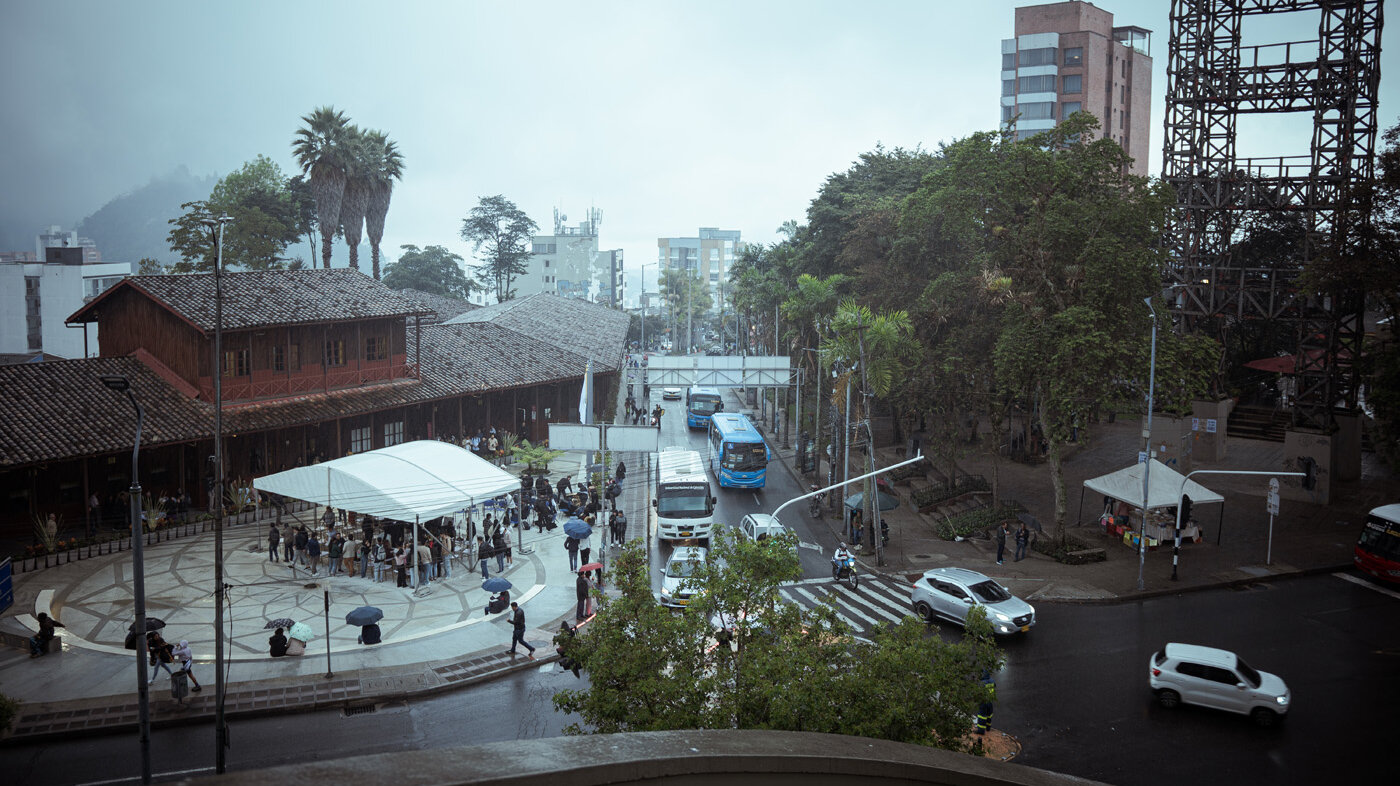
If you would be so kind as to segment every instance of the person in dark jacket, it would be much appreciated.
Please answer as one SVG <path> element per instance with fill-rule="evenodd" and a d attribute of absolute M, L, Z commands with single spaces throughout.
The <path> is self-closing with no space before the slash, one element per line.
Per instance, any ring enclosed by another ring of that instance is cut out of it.
<path fill-rule="evenodd" d="M 483 581 L 489 578 L 488 561 L 491 555 L 491 548 L 486 542 L 484 536 L 477 536 L 477 551 L 478 561 L 480 565 Z"/>
<path fill-rule="evenodd" d="M 281 534 L 275 522 L 270 525 L 267 538 L 269 561 L 274 562 L 279 562 Z"/>
<path fill-rule="evenodd" d="M 555 635 L 553 641 L 557 653 L 560 657 L 559 663 L 561 668 L 572 671 L 577 678 L 581 678 L 580 667 L 580 662 L 569 654 L 571 643 L 576 636 L 576 631 L 565 619 L 561 624 L 559 632 Z"/>
<path fill-rule="evenodd" d="M 41 612 L 36 616 L 39 624 L 39 629 L 36 635 L 28 639 L 31 651 L 30 658 L 36 658 L 48 653 L 52 640 L 56 637 L 56 627 L 67 627 L 55 619 L 50 618 L 46 612 Z"/>
<path fill-rule="evenodd" d="M 381 643 L 381 630 L 377 624 L 362 625 L 362 631 L 357 638 L 358 643 L 365 645 L 371 645 Z"/>
<path fill-rule="evenodd" d="M 567 496 L 570 492 L 572 483 L 568 475 L 560 478 L 556 485 L 556 493 L 560 498 Z"/>
<path fill-rule="evenodd" d="M 585 575 L 581 571 L 576 580 L 576 597 L 577 601 L 576 620 L 581 621 L 587 620 L 586 611 L 590 588 L 590 585 Z"/>
<path fill-rule="evenodd" d="M 518 654 L 515 648 L 517 644 L 524 646 L 528 651 L 528 657 L 533 660 L 535 648 L 524 639 L 526 627 L 524 611 L 518 607 L 518 602 L 512 602 L 510 606 L 512 610 L 512 619 L 513 633 L 511 643 L 511 648 L 508 652 L 511 656 Z"/>
<path fill-rule="evenodd" d="M 626 468 L 623 462 L 619 461 L 615 474 L 615 481 L 620 484 L 625 479 L 626 473 Z"/>
<path fill-rule="evenodd" d="M 282 657 L 286 656 L 288 647 L 288 642 L 287 638 L 284 634 L 283 628 L 278 627 L 268 641 L 270 650 L 271 657 Z"/>

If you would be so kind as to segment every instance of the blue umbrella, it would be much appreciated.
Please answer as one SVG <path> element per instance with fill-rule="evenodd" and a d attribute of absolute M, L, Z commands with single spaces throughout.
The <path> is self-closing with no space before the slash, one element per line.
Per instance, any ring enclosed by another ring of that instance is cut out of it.
<path fill-rule="evenodd" d="M 511 582 L 501 577 L 493 577 L 482 582 L 482 589 L 489 592 L 496 593 L 502 592 L 510 590 L 513 586 Z"/>
<path fill-rule="evenodd" d="M 363 606 L 355 609 L 346 615 L 346 623 L 350 625 L 359 626 L 363 626 L 373 624 L 383 618 L 383 613 L 379 608 L 368 606 Z"/>
<path fill-rule="evenodd" d="M 563 525 L 564 532 L 568 535 L 576 539 L 581 540 L 590 536 L 592 531 L 590 526 L 582 520 L 575 517 L 570 517 Z"/>

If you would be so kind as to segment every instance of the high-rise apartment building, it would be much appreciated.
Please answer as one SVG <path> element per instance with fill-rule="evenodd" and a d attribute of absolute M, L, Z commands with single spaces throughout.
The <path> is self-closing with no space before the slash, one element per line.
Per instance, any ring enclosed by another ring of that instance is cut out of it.
<path fill-rule="evenodd" d="M 599 250 L 598 230 L 601 220 L 601 210 L 591 208 L 587 219 L 574 226 L 566 226 L 567 217 L 555 209 L 553 235 L 535 235 L 531 242 L 531 255 L 527 263 L 528 271 L 512 284 L 517 298 L 541 292 L 606 304 L 621 304 L 624 291 L 623 266 L 623 250 Z"/>
<path fill-rule="evenodd" d="M 1015 9 L 1015 38 L 1002 40 L 1002 73 L 1001 122 L 1006 125 L 1014 121 L 1019 139 L 1052 128 L 1078 110 L 1086 111 L 1099 118 L 1103 137 L 1117 141 L 1133 159 L 1132 174 L 1148 174 L 1151 82 L 1150 31 L 1136 26 L 1114 26 L 1114 15 L 1087 2 L 1073 1 L 1022 7 Z"/>
<path fill-rule="evenodd" d="M 94 244 L 71 233 L 61 233 L 54 227 L 38 236 L 36 243 L 37 253 L 8 252 L 0 256 L 0 354 L 30 354 L 43 353 L 64 358 L 78 358 L 97 355 L 99 347 L 96 328 L 74 329 L 65 324 L 66 318 L 133 271 L 130 263 L 92 262 L 101 258 Z"/>
<path fill-rule="evenodd" d="M 698 237 L 684 238 L 658 238 L 658 265 L 660 270 L 676 269 L 697 274 L 710 291 L 714 311 L 718 313 L 725 311 L 728 298 L 728 270 L 742 247 L 740 230 L 722 230 L 711 227 L 700 227 Z"/>

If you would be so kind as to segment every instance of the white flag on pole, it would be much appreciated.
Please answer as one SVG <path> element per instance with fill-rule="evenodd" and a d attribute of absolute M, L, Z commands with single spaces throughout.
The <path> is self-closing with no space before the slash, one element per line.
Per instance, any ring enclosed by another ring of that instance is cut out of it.
<path fill-rule="evenodd" d="M 593 406 L 593 375 L 591 367 L 591 359 L 586 364 L 585 374 L 579 402 L 580 416 L 580 422 L 584 424 L 591 424 L 593 417 L 592 412 Z"/>

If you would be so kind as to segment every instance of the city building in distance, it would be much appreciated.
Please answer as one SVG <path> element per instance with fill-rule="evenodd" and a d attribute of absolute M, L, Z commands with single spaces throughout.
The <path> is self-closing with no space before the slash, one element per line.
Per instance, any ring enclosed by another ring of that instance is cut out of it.
<path fill-rule="evenodd" d="M 698 237 L 680 238 L 658 238 L 658 266 L 661 271 L 673 269 L 697 274 L 710 291 L 713 313 L 723 313 L 726 309 L 728 276 L 729 270 L 742 247 L 740 230 L 723 230 L 712 227 L 700 227 Z"/>
<path fill-rule="evenodd" d="M 1015 38 L 1002 40 L 1002 65 L 1001 124 L 1014 124 L 1019 139 L 1054 127 L 1077 111 L 1084 110 L 1100 118 L 1102 136 L 1119 143 L 1133 159 L 1132 174 L 1147 175 L 1149 159 L 1149 125 L 1151 121 L 1151 77 L 1150 30 L 1134 26 L 1115 26 L 1113 14 L 1084 1 L 1063 2 L 1015 8 Z"/>
<path fill-rule="evenodd" d="M 553 234 L 534 236 L 531 241 L 531 255 L 527 263 L 528 272 L 516 280 L 513 287 L 516 297 L 545 293 L 612 305 L 620 305 L 624 294 L 623 253 L 620 249 L 600 250 L 598 233 L 601 222 L 601 209 L 590 208 L 587 219 L 574 226 L 566 226 L 567 217 L 555 209 L 553 219 Z"/>

